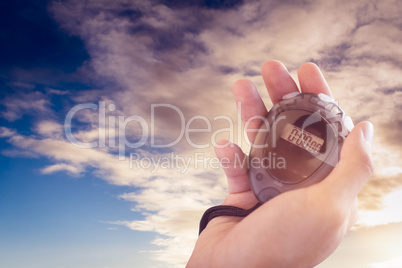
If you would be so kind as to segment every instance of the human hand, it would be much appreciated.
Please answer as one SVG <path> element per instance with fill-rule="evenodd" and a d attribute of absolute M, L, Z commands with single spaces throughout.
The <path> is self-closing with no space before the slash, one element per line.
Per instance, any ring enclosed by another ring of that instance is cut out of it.
<path fill-rule="evenodd" d="M 324 180 L 314 185 L 280 194 L 262 205 L 245 218 L 226 216 L 217 217 L 211 220 L 199 237 L 187 267 L 313 267 L 327 258 L 338 246 L 346 233 L 357 219 L 357 195 L 374 170 L 371 155 L 371 144 L 373 137 L 373 125 L 368 122 L 362 122 L 355 126 L 344 142 L 339 163 Z M 228 182 L 229 193 L 222 205 L 229 205 L 247 209 L 252 207 L 258 202 L 250 188 L 247 172 L 247 166 L 234 165 L 236 155 L 239 160 L 247 157 L 237 145 L 232 145 L 221 148 L 215 147 L 217 158 L 228 160 L 222 163 Z M 265 116 L 267 111 L 254 85 L 249 80 L 239 80 L 232 86 L 236 102 L 241 102 L 243 123 L 249 121 L 248 130 L 257 129 L 261 122 L 260 119 L 248 120 L 257 116 Z M 283 64 L 277 61 L 269 61 L 262 66 L 262 74 L 271 99 L 274 104 L 280 100 L 287 93 L 298 91 L 298 87 Z M 322 93 L 332 96 L 329 87 L 317 66 L 311 63 L 306 63 L 297 71 L 301 92 L 318 94 Z M 256 133 L 249 130 L 248 137 L 253 142 Z M 220 141 L 219 145 L 227 144 L 227 141 Z"/>

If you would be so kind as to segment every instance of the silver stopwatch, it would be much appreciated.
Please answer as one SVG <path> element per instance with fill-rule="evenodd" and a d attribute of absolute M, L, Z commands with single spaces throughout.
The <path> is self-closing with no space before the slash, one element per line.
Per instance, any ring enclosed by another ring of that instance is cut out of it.
<path fill-rule="evenodd" d="M 322 93 L 318 94 L 293 92 L 284 96 L 279 102 L 275 104 L 265 117 L 257 133 L 249 154 L 249 176 L 251 188 L 260 202 L 265 202 L 283 192 L 311 185 L 324 179 L 338 163 L 340 150 L 346 137 L 354 126 L 352 121 L 335 102 L 332 98 Z"/>

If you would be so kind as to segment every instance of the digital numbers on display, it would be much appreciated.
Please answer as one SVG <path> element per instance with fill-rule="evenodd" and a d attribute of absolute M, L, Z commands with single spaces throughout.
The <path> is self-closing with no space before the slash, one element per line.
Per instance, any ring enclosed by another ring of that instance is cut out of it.
<path fill-rule="evenodd" d="M 288 123 L 284 128 L 283 132 L 282 132 L 280 137 L 285 140 L 303 149 L 313 153 L 316 153 L 320 151 L 322 146 L 324 142 L 324 140 L 319 137 L 315 136 L 315 135 L 292 124 Z"/>

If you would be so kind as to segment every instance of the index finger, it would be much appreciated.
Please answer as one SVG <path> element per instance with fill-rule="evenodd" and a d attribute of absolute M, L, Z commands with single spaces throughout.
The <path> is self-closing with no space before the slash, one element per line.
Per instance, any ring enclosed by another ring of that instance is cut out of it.
<path fill-rule="evenodd" d="M 307 93 L 313 93 L 317 94 L 322 93 L 332 97 L 332 93 L 322 73 L 317 65 L 313 63 L 305 63 L 299 68 L 298 73 L 298 77 L 301 89 L 302 92 Z"/>
<path fill-rule="evenodd" d="M 274 104 L 281 100 L 283 96 L 289 93 L 294 92 L 299 92 L 298 88 L 295 82 L 289 73 L 285 65 L 278 61 L 274 60 L 275 61 L 269 61 L 263 64 L 261 71 L 264 81 L 272 102 Z"/>

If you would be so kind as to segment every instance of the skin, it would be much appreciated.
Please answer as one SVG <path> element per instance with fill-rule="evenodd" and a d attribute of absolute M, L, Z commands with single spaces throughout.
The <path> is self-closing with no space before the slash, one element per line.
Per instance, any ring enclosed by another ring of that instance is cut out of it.
<path fill-rule="evenodd" d="M 361 122 L 354 128 L 345 141 L 339 163 L 327 178 L 317 184 L 284 193 L 265 203 L 245 218 L 224 216 L 217 217 L 210 221 L 199 237 L 187 267 L 313 267 L 327 258 L 338 246 L 346 233 L 357 220 L 357 195 L 373 172 L 373 165 L 371 153 L 371 144 L 373 137 L 373 125 L 368 122 Z M 215 150 L 217 157 L 232 160 L 222 164 L 227 178 L 229 192 L 223 204 L 249 209 L 258 203 L 250 188 L 246 167 L 233 166 L 236 153 L 241 158 L 246 156 L 237 145 L 231 144 L 228 146 L 217 146 Z M 278 102 L 284 94 L 300 90 L 283 64 L 277 61 L 267 61 L 262 68 L 262 75 L 273 104 Z M 236 102 L 241 101 L 243 123 L 255 116 L 264 116 L 267 111 L 254 85 L 249 80 L 237 80 L 233 86 L 233 92 Z M 301 92 L 322 93 L 332 96 L 330 89 L 318 67 L 312 63 L 305 63 L 298 69 L 298 76 Z M 257 129 L 260 123 L 259 119 L 253 119 L 247 129 Z M 249 131 L 248 138 L 253 141 L 256 133 Z M 218 145 L 225 145 L 228 141 L 220 141 Z"/>

